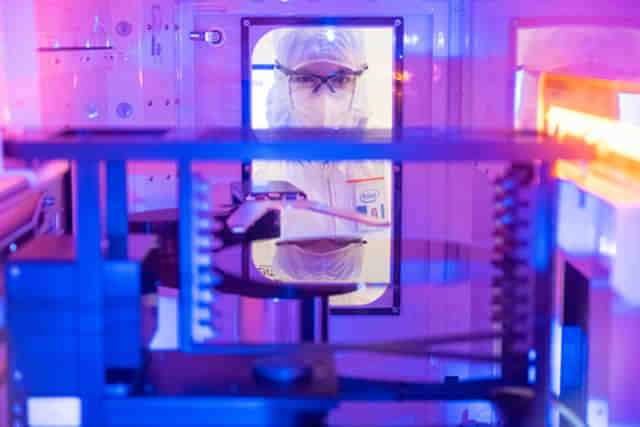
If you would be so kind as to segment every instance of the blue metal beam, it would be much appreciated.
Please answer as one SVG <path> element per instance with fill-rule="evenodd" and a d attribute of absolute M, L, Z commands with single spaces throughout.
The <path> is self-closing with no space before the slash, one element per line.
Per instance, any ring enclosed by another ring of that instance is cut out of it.
<path fill-rule="evenodd" d="M 247 162 L 253 159 L 326 160 L 385 159 L 401 161 L 506 161 L 517 162 L 534 160 L 551 161 L 558 159 L 595 159 L 595 151 L 579 140 L 560 144 L 552 138 L 533 134 L 487 133 L 465 134 L 453 129 L 449 132 L 420 129 L 403 129 L 402 137 L 392 138 L 388 132 L 328 132 L 324 131 L 256 132 L 250 135 L 232 129 L 199 137 L 193 134 L 171 133 L 164 136 L 155 135 L 98 137 L 86 136 L 70 138 L 52 137 L 46 135 L 34 136 L 7 142 L 5 149 L 9 155 L 25 158 L 55 159 L 64 158 L 96 160 L 173 159 L 230 160 Z"/>
<path fill-rule="evenodd" d="M 77 267 L 75 272 L 74 289 L 78 298 L 79 306 L 83 309 L 75 331 L 77 345 L 79 346 L 77 366 L 76 365 L 82 408 L 82 420 L 85 427 L 97 427 L 102 425 L 102 399 L 104 391 L 104 325 L 101 241 L 99 175 L 98 161 L 93 160 L 76 161 L 77 197 L 77 219 L 78 228 L 76 233 L 77 245 Z"/>

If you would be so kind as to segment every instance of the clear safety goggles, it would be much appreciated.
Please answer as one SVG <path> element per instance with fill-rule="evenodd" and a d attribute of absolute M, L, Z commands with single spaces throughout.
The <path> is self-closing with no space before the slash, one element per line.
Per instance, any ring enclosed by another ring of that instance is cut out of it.
<path fill-rule="evenodd" d="M 303 91 L 307 91 L 311 93 L 317 93 L 323 85 L 326 85 L 332 93 L 353 93 L 356 83 L 357 78 L 363 74 L 368 68 L 366 64 L 359 70 L 355 71 L 347 70 L 340 70 L 324 76 L 309 72 L 292 70 L 285 67 L 276 60 L 275 67 L 289 78 L 289 87 L 291 92 Z"/>

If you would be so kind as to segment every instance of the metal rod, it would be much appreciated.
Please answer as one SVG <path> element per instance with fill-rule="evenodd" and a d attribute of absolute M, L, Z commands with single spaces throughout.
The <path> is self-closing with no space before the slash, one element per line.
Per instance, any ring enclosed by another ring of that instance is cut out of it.
<path fill-rule="evenodd" d="M 311 343 L 291 344 L 219 345 L 214 347 L 206 346 L 194 346 L 194 352 L 204 354 L 270 354 L 328 352 L 346 351 L 384 353 L 426 357 L 431 355 L 435 357 L 492 362 L 498 361 L 500 357 L 478 354 L 472 354 L 443 351 L 431 351 L 430 346 L 476 341 L 482 341 L 494 339 L 502 335 L 494 332 L 487 333 L 463 334 L 425 338 L 353 344 L 315 344 Z"/>
<path fill-rule="evenodd" d="M 324 343 L 329 343 L 329 297 L 322 297 L 321 300 L 322 307 L 321 312 L 321 319 L 322 341 Z"/>
<path fill-rule="evenodd" d="M 551 166 L 543 163 L 540 168 L 540 182 L 538 189 L 535 217 L 535 250 L 533 257 L 535 276 L 535 307 L 534 340 L 537 357 L 535 364 L 536 370 L 535 395 L 529 415 L 524 420 L 524 425 L 529 427 L 549 425 L 551 410 L 549 398 L 552 386 L 551 377 L 553 368 L 551 364 L 552 352 L 552 326 L 554 310 L 554 297 L 555 287 L 554 278 L 555 264 L 554 266 L 556 227 L 555 223 L 556 211 L 556 184 L 551 178 Z"/>
<path fill-rule="evenodd" d="M 42 47 L 37 49 L 38 52 L 53 52 L 76 51 L 87 51 L 106 50 L 110 50 L 114 48 L 111 46 L 97 46 L 93 47 L 73 46 L 64 46 L 59 47 Z"/>
<path fill-rule="evenodd" d="M 474 380 L 468 381 L 436 383 L 421 383 L 377 380 L 347 377 L 339 377 L 339 393 L 341 401 L 415 401 L 438 400 L 490 400 L 493 390 L 506 385 L 499 379 Z"/>
<path fill-rule="evenodd" d="M 76 233 L 77 257 L 78 280 L 74 284 L 82 309 L 77 320 L 82 326 L 82 351 L 78 351 L 77 370 L 78 385 L 82 401 L 82 425 L 94 427 L 102 425 L 102 395 L 104 388 L 104 340 L 103 336 L 104 322 L 103 307 L 102 266 L 100 213 L 99 166 L 97 161 L 85 160 L 76 162 L 77 196 L 77 220 L 78 228 Z"/>
<path fill-rule="evenodd" d="M 126 161 L 106 161 L 107 201 L 107 234 L 109 241 L 109 258 L 116 259 L 127 259 L 127 253 L 128 229 Z"/>
<path fill-rule="evenodd" d="M 179 202 L 179 214 L 180 212 L 178 250 L 179 248 L 179 285 L 180 289 L 179 296 L 179 347 L 182 351 L 190 352 L 192 348 L 192 306 L 193 258 L 192 250 L 193 246 L 192 219 L 193 182 L 191 170 L 191 160 L 179 160 L 178 168 Z"/>

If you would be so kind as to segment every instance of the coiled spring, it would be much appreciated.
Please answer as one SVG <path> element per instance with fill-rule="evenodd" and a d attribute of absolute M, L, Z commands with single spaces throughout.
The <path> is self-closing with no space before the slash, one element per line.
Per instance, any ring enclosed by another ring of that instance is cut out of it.
<path fill-rule="evenodd" d="M 502 346 L 503 362 L 516 360 L 526 349 L 521 344 L 527 339 L 530 293 L 530 273 L 527 267 L 528 231 L 530 223 L 528 216 L 529 203 L 526 197 L 525 188 L 531 184 L 534 176 L 533 164 L 512 164 L 503 177 L 495 181 L 496 189 L 495 202 L 496 210 L 494 215 L 495 227 L 493 235 L 495 239 L 493 266 L 500 272 L 492 281 L 493 293 L 492 304 L 493 308 L 492 321 L 500 325 L 503 333 Z M 503 363 L 503 369 L 512 370 L 505 367 Z"/>
<path fill-rule="evenodd" d="M 192 337 L 194 341 L 201 343 L 219 336 L 220 330 L 216 327 L 214 322 L 217 316 L 215 309 L 216 296 L 213 289 L 221 280 L 213 270 L 213 251 L 216 247 L 216 242 L 213 236 L 213 232 L 216 227 L 216 222 L 213 218 L 212 213 L 211 188 L 210 184 L 199 176 L 193 176 L 193 183 L 192 211 L 193 251 L 192 265 L 194 278 L 192 286 Z"/>

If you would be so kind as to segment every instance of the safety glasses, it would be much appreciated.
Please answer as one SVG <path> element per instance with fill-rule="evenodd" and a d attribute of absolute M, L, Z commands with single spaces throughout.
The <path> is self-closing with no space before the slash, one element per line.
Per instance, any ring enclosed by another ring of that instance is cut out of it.
<path fill-rule="evenodd" d="M 361 69 L 356 71 L 346 70 L 340 70 L 324 76 L 304 71 L 297 71 L 286 68 L 277 61 L 275 61 L 275 68 L 285 74 L 289 79 L 290 89 L 292 92 L 299 91 L 309 91 L 312 93 L 317 93 L 323 85 L 326 85 L 332 93 L 347 92 L 353 92 L 356 83 L 356 79 L 368 69 L 368 65 L 364 65 Z"/>

